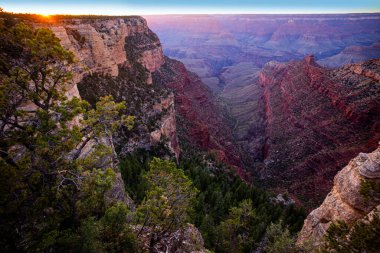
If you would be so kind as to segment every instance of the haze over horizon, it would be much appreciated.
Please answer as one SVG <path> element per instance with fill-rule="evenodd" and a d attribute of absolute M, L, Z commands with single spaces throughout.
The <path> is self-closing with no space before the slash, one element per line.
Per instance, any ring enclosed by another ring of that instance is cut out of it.
<path fill-rule="evenodd" d="M 322 14 L 345 13 L 367 13 L 380 12 L 380 2 L 377 0 L 366 0 L 360 1 L 350 0 L 346 1 L 338 0 L 331 1 L 327 0 L 316 1 L 294 0 L 290 0 L 285 2 L 280 0 L 269 0 L 265 1 L 255 0 L 251 1 L 245 0 L 228 1 L 224 0 L 204 0 L 182 1 L 168 0 L 164 1 L 144 0 L 111 0 L 107 1 L 95 0 L 83 0 L 79 1 L 71 0 L 53 0 L 48 2 L 40 0 L 19 0 L 7 1 L 1 0 L 0 6 L 7 11 L 19 13 L 54 14 L 80 14 L 125 15 L 148 15 L 171 14 Z"/>

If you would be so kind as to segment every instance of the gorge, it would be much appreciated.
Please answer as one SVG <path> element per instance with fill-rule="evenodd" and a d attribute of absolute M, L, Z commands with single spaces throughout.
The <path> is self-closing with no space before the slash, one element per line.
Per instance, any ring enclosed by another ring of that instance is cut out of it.
<path fill-rule="evenodd" d="M 122 103 L 121 116 L 133 115 L 134 127 L 121 126 L 104 142 L 116 157 L 112 167 L 117 179 L 112 183 L 111 200 L 125 203 L 132 213 L 145 207 L 148 198 L 159 192 L 158 205 L 167 203 L 167 197 L 160 187 L 149 193 L 149 175 L 153 165 L 159 168 L 164 164 L 164 175 L 169 179 L 176 174 L 166 168 L 178 166 L 186 186 L 194 185 L 198 190 L 193 211 L 182 227 L 154 234 L 154 230 L 168 224 L 144 226 L 151 221 L 140 222 L 141 217 L 127 218 L 143 249 L 152 252 L 205 252 L 209 249 L 219 252 L 252 252 L 270 241 L 269 227 L 279 223 L 284 234 L 298 232 L 302 226 L 304 215 L 301 206 L 309 211 L 322 204 L 307 217 L 297 242 L 298 246 L 312 239 L 315 247 L 322 246 L 321 239 L 333 222 L 343 220 L 351 226 L 367 216 L 371 217 L 378 213 L 378 198 L 368 204 L 361 195 L 361 183 L 369 179 L 378 184 L 379 174 L 380 108 L 380 87 L 379 14 L 350 14 L 346 15 L 254 15 L 146 16 L 113 17 L 109 16 L 58 16 L 45 20 L 16 16 L 16 23 L 22 21 L 36 29 L 47 28 L 57 37 L 63 48 L 73 53 L 76 61 L 70 67 L 72 77 L 64 88 L 66 99 L 78 98 L 88 101 L 90 108 L 96 108 L 102 97 L 111 95 L 116 103 Z M 169 218 L 172 213 L 181 214 L 182 210 L 159 210 Z M 28 252 L 34 244 L 28 241 L 20 247 Z M 43 216 L 48 218 L 54 207 L 45 207 Z M 13 156 L 15 149 L 13 143 L 9 150 Z M 69 218 L 59 226 L 64 229 Z M 173 190 L 166 181 L 162 179 L 168 189 Z M 13 160 L 22 163 L 16 154 Z M 270 252 L 265 247 L 258 252 Z"/>

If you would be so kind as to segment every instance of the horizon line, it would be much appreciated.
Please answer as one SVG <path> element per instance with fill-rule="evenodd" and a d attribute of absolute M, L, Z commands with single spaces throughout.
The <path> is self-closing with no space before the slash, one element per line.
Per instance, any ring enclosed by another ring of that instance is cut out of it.
<path fill-rule="evenodd" d="M 209 12 L 211 13 L 144 13 L 140 13 L 130 14 L 132 13 L 124 14 L 107 14 L 85 13 L 51 13 L 49 14 L 33 12 L 20 12 L 4 11 L 4 13 L 15 14 L 38 15 L 47 16 L 45 15 L 54 16 L 62 15 L 71 16 L 102 16 L 106 17 L 121 16 L 164 16 L 187 15 L 244 15 L 339 15 L 362 14 L 380 14 L 380 10 L 376 11 L 354 12 L 257 12 L 243 13 L 245 12 L 240 13 L 236 12 L 237 13 L 218 13 L 220 12 L 215 13 Z"/>

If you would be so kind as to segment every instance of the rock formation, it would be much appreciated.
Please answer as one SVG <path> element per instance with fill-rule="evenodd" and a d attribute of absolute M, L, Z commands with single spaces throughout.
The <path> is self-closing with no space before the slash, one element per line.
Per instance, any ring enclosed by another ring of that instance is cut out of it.
<path fill-rule="evenodd" d="M 42 26 L 47 26 L 54 31 L 64 47 L 74 52 L 78 62 L 73 70 L 74 74 L 74 82 L 67 93 L 71 96 L 80 96 L 93 104 L 102 96 L 111 95 L 118 101 L 126 101 L 127 109 L 125 113 L 136 116 L 136 128 L 130 133 L 121 133 L 114 137 L 116 151 L 122 155 L 132 151 L 137 148 L 147 148 L 163 140 L 178 159 L 180 152 L 179 143 L 177 139 L 177 126 L 183 129 L 181 135 L 195 147 L 214 154 L 218 160 L 233 165 L 242 177 L 246 177 L 242 167 L 241 154 L 231 135 L 232 131 L 229 125 L 228 120 L 219 110 L 218 103 L 210 91 L 195 74 L 188 72 L 183 64 L 164 57 L 160 41 L 156 35 L 149 29 L 145 20 L 140 17 L 112 18 L 104 18 L 92 19 L 62 19 L 55 23 L 37 25 Z M 178 116 L 185 121 L 177 122 Z"/>
<path fill-rule="evenodd" d="M 174 232 L 171 237 L 160 241 L 155 248 L 160 252 L 169 252 L 180 253 L 184 252 L 189 253 L 204 253 L 209 252 L 204 246 L 204 242 L 201 234 L 195 226 L 191 224 L 188 224 L 182 229 Z M 149 243 L 150 233 L 148 229 L 141 235 L 140 240 L 142 241 L 143 249 L 148 252 L 149 249 Z M 134 228 L 138 229 L 139 227 Z"/>
<path fill-rule="evenodd" d="M 128 64 L 127 60 L 128 55 L 125 49 L 125 38 L 139 34 L 155 36 L 148 27 L 145 19 L 138 17 L 130 17 L 128 18 L 110 18 L 88 19 L 64 19 L 52 24 L 48 26 L 56 35 L 60 39 L 63 46 L 74 53 L 80 64 L 74 72 L 78 74 L 77 81 L 82 76 L 89 73 L 97 72 L 108 73 L 112 76 L 118 76 L 118 65 Z M 152 72 L 158 69 L 164 62 L 162 51 L 158 38 L 157 37 L 152 40 L 144 41 L 147 42 L 138 46 L 143 49 L 143 55 L 139 60 L 142 65 Z"/>
<path fill-rule="evenodd" d="M 337 174 L 334 179 L 334 186 L 320 207 L 311 212 L 308 216 L 298 238 L 298 243 L 301 244 L 306 241 L 311 240 L 315 246 L 320 245 L 323 236 L 331 223 L 338 220 L 345 221 L 348 225 L 352 225 L 356 221 L 363 218 L 372 212 L 379 212 L 380 203 L 373 200 L 369 201 L 364 198 L 360 193 L 360 186 L 363 181 L 368 180 L 374 180 L 380 183 L 380 147 L 370 154 L 361 153 Z"/>
<path fill-rule="evenodd" d="M 101 96 L 112 95 L 119 101 L 125 100 L 128 92 L 127 87 L 102 87 L 102 83 L 95 83 L 90 87 L 80 87 L 81 95 L 76 84 L 84 83 L 92 75 L 98 75 L 103 76 L 103 79 L 116 79 L 121 77 L 120 68 L 130 70 L 136 72 L 134 64 L 136 62 L 142 65 L 146 73 L 140 81 L 145 84 L 151 84 L 151 73 L 159 69 L 164 62 L 164 58 L 159 40 L 155 34 L 150 31 L 145 20 L 140 17 L 130 17 L 126 18 L 73 19 L 62 19 L 55 23 L 41 24 L 36 25 L 47 27 L 53 31 L 60 40 L 63 46 L 74 53 L 78 62 L 72 70 L 74 74 L 74 81 L 70 87 L 68 87 L 67 95 L 81 97 L 94 102 Z M 158 130 L 154 130 L 151 134 L 157 136 L 158 131 L 165 137 L 169 139 L 168 145 L 178 159 L 179 153 L 179 148 L 176 134 L 176 130 L 174 106 L 170 103 L 163 107 L 169 112 L 163 116 L 161 124 Z M 158 100 L 162 99 L 166 105 L 168 100 L 175 100 L 170 96 L 166 97 L 159 97 Z M 148 145 L 149 141 L 143 141 L 143 145 L 140 140 L 140 145 L 134 145 L 134 147 L 139 147 Z M 152 101 L 151 106 L 160 101 Z M 124 89 L 125 93 L 123 95 L 120 91 Z M 103 82 L 104 85 L 109 85 L 107 83 Z"/>
<path fill-rule="evenodd" d="M 321 202 L 332 187 L 332 180 L 336 173 L 360 152 L 369 152 L 377 147 L 377 143 L 380 139 L 380 107 L 379 103 L 380 89 L 378 76 L 380 72 L 380 60 L 373 60 L 357 64 L 351 64 L 335 69 L 329 69 L 319 66 L 311 55 L 300 61 L 294 61 L 287 63 L 270 62 L 259 72 L 253 67 L 250 79 L 237 82 L 226 73 L 222 75 L 227 76 L 225 89 L 221 93 L 236 120 L 235 133 L 236 139 L 257 163 L 256 170 L 264 185 L 282 192 L 286 191 L 297 196 L 304 203 L 308 202 L 313 207 Z"/>
<path fill-rule="evenodd" d="M 331 179 L 349 160 L 360 152 L 367 152 L 375 149 L 380 138 L 380 106 L 378 102 L 380 89 L 378 78 L 380 70 L 380 60 L 375 60 L 358 64 L 348 65 L 332 70 L 323 68 L 316 64 L 312 57 L 306 57 L 304 61 L 285 64 L 271 63 L 266 65 L 260 75 L 259 82 L 264 89 L 263 94 L 263 101 L 265 108 L 266 127 L 264 133 L 266 137 L 264 141 L 262 153 L 266 166 L 261 175 L 265 178 L 272 178 L 273 182 L 289 181 L 289 188 L 298 195 L 309 198 L 317 199 L 325 196 L 331 186 Z"/>

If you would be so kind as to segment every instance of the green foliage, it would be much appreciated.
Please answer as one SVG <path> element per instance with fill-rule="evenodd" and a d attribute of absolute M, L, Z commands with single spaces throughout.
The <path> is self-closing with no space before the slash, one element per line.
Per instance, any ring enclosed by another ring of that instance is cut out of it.
<path fill-rule="evenodd" d="M 135 234 L 131 230 L 129 225 L 131 222 L 133 214 L 130 211 L 124 204 L 119 203 L 115 206 L 110 208 L 106 211 L 104 216 L 100 220 L 100 224 L 101 226 L 100 231 L 101 237 L 101 241 L 106 252 L 139 252 L 137 238 Z"/>
<path fill-rule="evenodd" d="M 252 200 L 243 200 L 238 207 L 231 208 L 228 218 L 220 223 L 218 230 L 219 239 L 218 252 L 232 252 L 230 253 L 240 252 L 251 251 L 253 246 L 254 239 L 252 237 L 253 233 L 251 231 L 255 229 L 254 225 L 254 221 L 256 217 L 255 213 L 252 207 Z"/>
<path fill-rule="evenodd" d="M 256 214 L 256 219 L 253 220 L 253 228 L 250 232 L 254 244 L 257 244 L 265 234 L 267 226 L 271 223 L 279 220 L 283 220 L 285 224 L 289 226 L 289 231 L 292 233 L 299 231 L 303 224 L 305 213 L 302 209 L 298 209 L 294 205 L 286 206 L 278 205 L 271 203 L 270 199 L 271 195 L 261 189 L 251 186 L 244 182 L 237 176 L 231 173 L 227 175 L 226 171 L 231 171 L 227 167 L 213 161 L 210 171 L 210 160 L 204 162 L 200 155 L 195 155 L 181 161 L 181 166 L 192 180 L 196 188 L 200 190 L 195 206 L 195 211 L 193 217 L 193 221 L 196 226 L 200 228 L 205 241 L 207 248 L 211 249 L 224 250 L 217 248 L 216 244 L 219 234 L 216 228 L 221 222 L 227 219 L 231 208 L 239 205 L 244 199 L 250 199 Z M 211 222 L 214 226 L 210 225 Z"/>
<path fill-rule="evenodd" d="M 380 182 L 376 181 L 378 180 L 367 179 L 362 181 L 360 185 L 360 189 L 359 191 L 366 201 L 370 201 L 379 202 L 380 200 Z"/>
<path fill-rule="evenodd" d="M 129 194 L 136 204 L 140 204 L 145 197 L 148 189 L 148 182 L 144 176 L 149 170 L 149 164 L 151 160 L 155 157 L 164 157 L 170 154 L 170 152 L 167 148 L 162 142 L 157 145 L 150 148 L 150 150 L 140 149 L 126 155 L 124 159 L 120 163 L 120 169 L 127 193 Z"/>
<path fill-rule="evenodd" d="M 297 252 L 297 250 L 295 244 L 295 238 L 292 236 L 287 228 L 283 226 L 282 222 L 281 222 L 274 224 L 272 223 L 267 229 L 266 236 L 267 242 L 265 248 L 265 252 L 268 253 L 290 253 Z"/>
<path fill-rule="evenodd" d="M 252 226 L 248 228 L 251 245 L 246 247 L 247 250 L 257 245 L 261 240 L 266 231 L 267 226 L 282 219 L 292 235 L 302 227 L 305 216 L 304 211 L 298 209 L 293 206 L 282 206 L 271 203 L 270 199 L 270 195 L 266 192 L 255 187 L 248 185 L 232 173 L 227 173 L 229 168 L 212 160 L 211 157 L 205 157 L 198 153 L 194 152 L 194 154 L 180 160 L 180 167 L 185 173 L 199 191 L 197 196 L 193 205 L 193 210 L 190 214 L 191 222 L 197 226 L 201 232 L 205 243 L 206 248 L 222 252 L 226 251 L 217 244 L 220 237 L 220 223 L 230 218 L 230 212 L 231 208 L 237 208 L 242 201 L 251 201 L 256 218 L 252 220 Z M 121 163 L 121 170 L 127 191 L 139 204 L 145 196 L 141 192 L 147 189 L 148 183 L 146 179 L 143 175 L 150 170 L 149 163 L 154 155 L 164 157 L 167 153 L 162 151 L 158 147 L 149 152 L 141 150 L 128 155 Z M 186 150 L 181 150 L 186 155 L 192 154 Z"/>
<path fill-rule="evenodd" d="M 146 229 L 150 229 L 151 235 L 149 245 L 151 251 L 156 244 L 166 237 L 170 236 L 172 233 L 185 227 L 187 221 L 189 221 L 189 213 L 191 209 L 191 204 L 197 194 L 197 190 L 193 186 L 191 180 L 187 178 L 182 170 L 178 169 L 174 163 L 166 160 L 155 158 L 148 164 L 150 169 L 145 176 L 148 183 L 148 191 L 145 198 L 137 210 L 138 219 L 138 223 L 143 224 L 139 234 Z"/>
<path fill-rule="evenodd" d="M 47 29 L 34 29 L 22 23 L 8 27 L 1 23 L 0 28 L 0 111 L 0 161 L 1 169 L 0 178 L 1 214 L 0 229 L 0 244 L 3 251 L 71 251 L 96 251 L 104 238 L 98 234 L 100 224 L 104 227 L 105 223 L 100 221 L 112 206 L 106 206 L 105 193 L 109 190 L 115 179 L 115 174 L 112 168 L 115 159 L 112 148 L 106 143 L 117 129 L 122 126 L 131 129 L 134 117 L 121 116 L 120 111 L 126 108 L 123 103 L 115 103 L 110 96 L 103 98 L 96 104 L 96 108 L 91 109 L 86 101 L 75 98 L 68 99 L 64 93 L 71 83 L 70 65 L 74 62 L 73 54 L 65 50 L 51 31 Z M 109 244 L 123 244 L 122 240 L 133 241 L 128 233 L 125 239 L 115 238 L 116 242 L 111 240 Z"/>
<path fill-rule="evenodd" d="M 378 214 L 374 214 L 371 218 L 366 218 L 366 220 L 359 220 L 350 228 L 345 222 L 339 221 L 335 223 L 331 224 L 327 231 L 324 239 L 325 245 L 319 252 L 324 253 L 332 252 L 341 253 L 349 252 L 358 253 L 366 252 L 369 253 L 376 253 L 380 248 L 380 219 Z"/>

